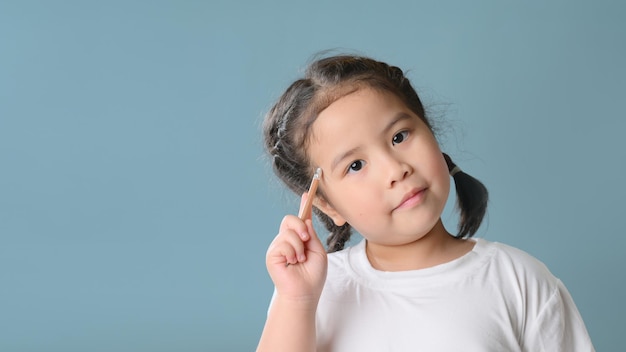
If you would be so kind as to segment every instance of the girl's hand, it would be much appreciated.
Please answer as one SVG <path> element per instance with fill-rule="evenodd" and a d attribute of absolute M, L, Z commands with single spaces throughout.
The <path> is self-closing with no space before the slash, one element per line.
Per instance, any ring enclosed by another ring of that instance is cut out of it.
<path fill-rule="evenodd" d="M 268 248 L 266 259 L 266 263 L 269 274 L 275 285 L 278 298 L 308 304 L 317 304 L 326 278 L 327 268 L 327 259 L 326 252 L 312 225 L 311 210 L 303 216 L 303 220 L 294 215 L 288 215 L 283 218 L 278 234 Z M 301 199 L 300 208 L 304 206 L 309 193 L 304 193 Z"/>

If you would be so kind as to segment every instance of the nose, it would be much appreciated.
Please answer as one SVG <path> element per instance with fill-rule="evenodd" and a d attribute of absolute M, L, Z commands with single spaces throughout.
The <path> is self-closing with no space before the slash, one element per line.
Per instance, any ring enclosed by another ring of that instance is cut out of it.
<path fill-rule="evenodd" d="M 389 188 L 393 187 L 399 182 L 407 178 L 413 171 L 413 169 L 410 164 L 409 164 L 400 158 L 392 155 L 387 155 L 383 160 L 383 167 L 387 180 L 386 182 Z"/>

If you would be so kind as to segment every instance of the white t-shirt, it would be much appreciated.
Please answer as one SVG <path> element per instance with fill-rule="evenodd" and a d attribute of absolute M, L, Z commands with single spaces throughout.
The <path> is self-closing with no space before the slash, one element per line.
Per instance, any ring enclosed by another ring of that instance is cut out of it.
<path fill-rule="evenodd" d="M 480 352 L 531 351 L 562 352 L 595 351 L 583 321 L 570 295 L 562 282 L 553 276 L 541 262 L 524 252 L 509 246 L 475 238 L 476 243 L 472 251 L 453 261 L 426 269 L 400 272 L 385 272 L 374 269 L 368 261 L 365 251 L 365 240 L 350 248 L 329 255 L 328 275 L 317 310 L 317 349 L 322 352 L 447 351 Z"/>

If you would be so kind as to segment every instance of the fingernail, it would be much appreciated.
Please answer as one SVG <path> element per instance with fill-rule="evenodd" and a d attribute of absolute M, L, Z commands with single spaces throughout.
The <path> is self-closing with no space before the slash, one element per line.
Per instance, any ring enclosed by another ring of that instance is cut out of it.
<path fill-rule="evenodd" d="M 304 232 L 300 233 L 300 236 L 302 240 L 307 240 L 308 238 L 308 234 L 307 232 Z"/>
<path fill-rule="evenodd" d="M 303 262 L 307 259 L 306 258 L 304 254 L 300 254 L 299 256 L 298 254 L 298 258 L 299 262 Z"/>

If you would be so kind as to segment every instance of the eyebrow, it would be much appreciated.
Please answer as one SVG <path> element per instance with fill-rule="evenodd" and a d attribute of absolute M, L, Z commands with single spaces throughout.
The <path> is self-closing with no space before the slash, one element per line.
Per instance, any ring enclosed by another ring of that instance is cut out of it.
<path fill-rule="evenodd" d="M 387 134 L 396 124 L 402 121 L 414 118 L 406 112 L 398 112 L 394 117 L 381 131 L 380 134 L 383 135 Z M 331 164 L 331 171 L 333 171 L 337 166 L 340 163 L 345 159 L 350 157 L 361 149 L 359 145 L 358 147 L 353 148 L 341 153 L 336 157 L 333 160 Z"/>

